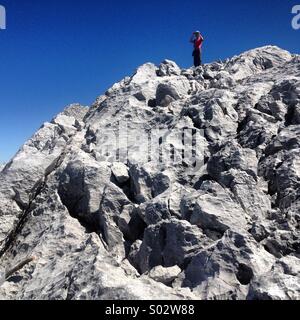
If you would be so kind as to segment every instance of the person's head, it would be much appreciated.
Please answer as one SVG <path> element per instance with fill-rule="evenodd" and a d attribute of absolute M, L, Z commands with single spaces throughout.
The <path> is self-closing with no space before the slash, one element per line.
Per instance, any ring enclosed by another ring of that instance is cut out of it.
<path fill-rule="evenodd" d="M 200 37 L 200 32 L 199 31 L 195 31 L 194 34 L 197 38 Z"/>

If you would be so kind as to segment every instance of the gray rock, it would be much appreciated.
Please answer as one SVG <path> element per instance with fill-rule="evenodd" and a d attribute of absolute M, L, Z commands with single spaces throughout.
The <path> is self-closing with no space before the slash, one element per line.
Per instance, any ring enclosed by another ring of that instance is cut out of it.
<path fill-rule="evenodd" d="M 154 268 L 149 272 L 149 277 L 155 281 L 160 282 L 164 284 L 169 285 L 178 277 L 181 272 L 181 269 L 177 266 L 167 268 L 161 267 L 163 266 L 159 266 Z"/>
<path fill-rule="evenodd" d="M 182 285 L 194 288 L 198 293 L 202 299 L 245 299 L 248 291 L 249 284 L 257 277 L 263 274 L 267 274 L 271 269 L 275 259 L 253 240 L 247 236 L 242 234 L 238 234 L 231 231 L 227 231 L 222 239 L 209 249 L 203 250 L 194 257 L 189 265 L 185 270 Z"/>
<path fill-rule="evenodd" d="M 142 66 L 138 68 L 136 72 L 131 79 L 131 83 L 140 84 L 146 83 L 147 81 L 152 80 L 157 77 L 157 69 L 155 65 L 151 63 L 147 63 Z"/>
<path fill-rule="evenodd" d="M 281 259 L 276 262 L 269 273 L 256 279 L 251 285 L 249 290 L 248 299 L 263 300 L 299 300 L 300 284 L 300 277 L 299 279 L 300 272 L 299 259 L 293 256 L 289 256 Z"/>
<path fill-rule="evenodd" d="M 1 220 L 0 233 L 0 250 L 9 240 L 10 234 L 13 233 L 19 222 L 22 217 L 22 213 L 27 209 L 35 195 L 43 184 L 48 174 L 55 170 L 64 154 L 69 144 L 76 146 L 77 127 L 71 125 L 77 118 L 67 116 L 62 113 L 57 116 L 52 123 L 45 123 L 19 151 L 13 159 L 6 165 L 5 170 L 0 171 L 0 216 Z M 55 124 L 56 119 L 62 118 L 69 123 L 69 131 L 65 132 L 59 125 Z M 78 105 L 71 108 L 78 110 L 79 119 L 87 110 Z"/>
<path fill-rule="evenodd" d="M 166 59 L 160 64 L 158 72 L 158 75 L 162 77 L 175 75 L 176 76 L 182 75 L 181 74 L 181 70 L 178 66 L 174 61 L 168 60 Z"/>
<path fill-rule="evenodd" d="M 156 98 L 157 104 L 164 107 L 165 106 L 167 106 L 171 102 L 180 99 L 180 96 L 175 87 L 170 84 L 160 84 L 157 89 Z"/>
<path fill-rule="evenodd" d="M 165 107 L 171 102 L 175 100 L 178 100 L 182 98 L 186 95 L 187 95 L 189 90 L 190 90 L 190 85 L 188 81 L 184 78 L 180 77 L 175 77 L 175 76 L 170 79 L 171 80 L 166 80 L 158 85 L 156 93 L 156 99 L 157 105 L 164 107 Z"/>
<path fill-rule="evenodd" d="M 177 265 L 180 267 L 184 265 L 196 252 L 212 243 L 210 239 L 202 233 L 201 229 L 195 226 L 192 226 L 188 221 L 181 221 L 173 218 L 167 221 L 163 221 L 155 225 L 151 225 L 145 230 L 143 242 L 139 251 L 139 263 L 138 267 L 142 274 L 155 267 L 161 265 L 165 267 L 171 267 Z"/>
<path fill-rule="evenodd" d="M 232 169 L 244 171 L 256 179 L 257 173 L 258 159 L 257 159 L 255 151 L 239 146 L 236 142 L 228 142 L 221 150 L 210 158 L 207 169 L 210 175 L 218 181 L 219 181 L 223 173 Z"/>
<path fill-rule="evenodd" d="M 112 173 L 113 173 L 115 177 L 118 182 L 118 183 L 122 184 L 128 181 L 130 177 L 129 178 L 129 174 L 127 166 L 121 163 L 114 163 L 112 167 Z"/>
<path fill-rule="evenodd" d="M 268 46 L 248 51 L 232 58 L 183 71 L 171 60 L 165 60 L 158 67 L 150 63 L 143 64 L 131 77 L 126 77 L 96 99 L 90 108 L 75 104 L 68 107 L 50 122 L 44 124 L 5 167 L 0 166 L 0 274 L 32 255 L 37 259 L 16 272 L 10 279 L 0 279 L 0 299 L 21 300 L 59 300 L 206 299 L 243 300 L 247 299 L 300 300 L 299 270 L 300 246 L 300 169 L 299 165 L 300 131 L 299 125 L 300 86 L 299 69 L 300 57 L 274 46 Z M 156 146 L 148 137 L 157 129 L 162 130 L 155 138 Z M 188 140 L 186 130 L 194 134 Z"/>
<path fill-rule="evenodd" d="M 269 195 L 265 194 L 263 187 L 260 184 L 260 179 L 257 183 L 251 176 L 244 172 L 238 172 L 234 174 L 234 178 L 230 186 L 233 193 L 236 199 L 247 214 L 248 214 L 252 221 L 255 221 L 260 218 L 267 218 L 271 209 L 271 200 Z"/>
<path fill-rule="evenodd" d="M 208 236 L 218 239 L 218 237 L 222 237 L 226 230 L 230 229 L 233 230 L 241 230 L 247 228 L 246 214 L 240 205 L 232 199 L 235 197 L 216 183 L 208 183 L 205 187 L 209 190 L 199 197 L 196 201 L 193 212 L 190 219 L 191 223 L 199 226 Z"/>

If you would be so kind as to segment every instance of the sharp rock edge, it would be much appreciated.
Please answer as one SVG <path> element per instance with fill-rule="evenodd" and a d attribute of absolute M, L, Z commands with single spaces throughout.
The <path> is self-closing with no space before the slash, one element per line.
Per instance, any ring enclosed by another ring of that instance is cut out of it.
<path fill-rule="evenodd" d="M 72 104 L 49 123 L 45 123 L 6 166 L 0 168 L 0 271 L 3 273 L 32 255 L 37 259 L 14 274 L 0 286 L 0 299 L 244 299 L 300 299 L 300 191 L 300 57 L 271 45 L 246 52 L 225 61 L 208 64 L 201 67 L 182 70 L 172 61 L 166 60 L 159 66 L 148 63 L 140 67 L 133 76 L 122 80 L 97 99 L 90 108 Z M 168 128 L 189 128 L 204 132 L 203 141 L 206 168 L 205 172 L 187 173 L 184 165 L 158 167 L 150 163 L 139 165 L 130 161 L 126 164 L 105 162 L 99 154 L 103 130 L 117 128 L 118 123 L 125 120 L 142 128 L 168 124 Z"/>

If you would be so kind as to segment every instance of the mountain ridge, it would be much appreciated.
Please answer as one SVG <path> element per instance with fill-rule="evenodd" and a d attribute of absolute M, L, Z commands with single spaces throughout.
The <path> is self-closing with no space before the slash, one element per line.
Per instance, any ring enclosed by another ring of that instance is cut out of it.
<path fill-rule="evenodd" d="M 300 125 L 300 57 L 274 46 L 266 46 L 243 53 L 221 62 L 216 62 L 196 68 L 180 69 L 175 62 L 166 59 L 158 67 L 151 63 L 144 64 L 131 76 L 121 80 L 96 99 L 90 108 L 72 104 L 43 126 L 20 150 L 17 154 L 0 172 L 0 270 L 12 267 L 30 255 L 38 258 L 17 273 L 18 281 L 14 278 L 7 279 L 0 287 L 0 297 L 11 299 L 272 299 L 300 299 L 299 183 L 300 179 L 299 141 Z M 145 144 L 145 132 L 157 129 L 169 130 L 167 144 L 172 146 L 175 159 L 182 152 L 180 142 L 170 132 L 181 132 L 190 128 L 199 144 L 193 146 L 198 156 L 179 162 L 161 162 L 160 153 L 166 151 L 165 146 L 148 162 L 144 160 L 144 153 L 137 150 Z M 115 149 L 106 141 L 117 131 L 122 138 L 123 123 L 129 131 L 134 131 L 132 150 L 128 154 L 123 140 L 119 141 Z M 194 171 L 193 162 L 201 163 L 201 167 Z M 125 161 L 117 161 L 125 153 Z"/>

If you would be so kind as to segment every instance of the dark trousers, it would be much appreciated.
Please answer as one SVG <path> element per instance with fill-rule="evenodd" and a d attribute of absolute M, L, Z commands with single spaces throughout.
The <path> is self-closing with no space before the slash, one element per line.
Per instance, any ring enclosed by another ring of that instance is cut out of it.
<path fill-rule="evenodd" d="M 197 49 L 195 49 L 193 53 L 194 61 L 194 66 L 197 67 L 201 65 L 202 63 L 201 54 L 201 50 Z"/>

